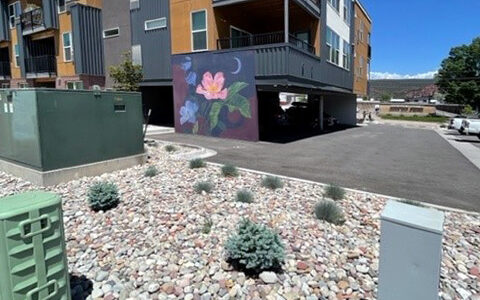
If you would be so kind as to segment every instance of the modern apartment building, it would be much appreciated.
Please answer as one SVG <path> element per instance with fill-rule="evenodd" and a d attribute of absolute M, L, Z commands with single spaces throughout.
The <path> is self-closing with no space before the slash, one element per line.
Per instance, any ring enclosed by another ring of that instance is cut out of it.
<path fill-rule="evenodd" d="M 279 92 L 307 94 L 308 103 L 305 108 L 321 128 L 324 116 L 334 116 L 341 124 L 356 125 L 356 97 L 354 93 L 354 57 L 353 53 L 355 32 L 354 3 L 349 0 L 130 0 L 131 51 L 134 62 L 143 65 L 144 79 L 141 85 L 145 108 L 152 110 L 156 123 L 174 123 L 178 132 L 257 140 L 265 130 L 271 130 L 279 107 Z M 110 57 L 109 46 L 105 46 L 105 56 Z M 111 22 L 104 30 L 116 27 Z M 105 44 L 112 43 L 113 39 L 104 39 Z"/>
<path fill-rule="evenodd" d="M 367 11 L 358 0 L 354 0 L 355 27 L 354 68 L 354 92 L 359 98 L 368 97 L 369 93 L 368 81 L 370 74 L 371 50 L 370 38 L 372 26 L 372 21 Z"/>
<path fill-rule="evenodd" d="M 104 60 L 103 56 L 101 0 L 0 0 L 0 81 L 3 87 L 45 87 L 56 88 L 87 89 L 94 85 L 104 86 Z"/>

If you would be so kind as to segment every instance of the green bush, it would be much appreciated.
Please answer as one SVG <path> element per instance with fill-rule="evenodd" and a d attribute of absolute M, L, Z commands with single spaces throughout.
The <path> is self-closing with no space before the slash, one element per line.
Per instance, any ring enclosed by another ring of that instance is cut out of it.
<path fill-rule="evenodd" d="M 208 234 L 210 233 L 213 226 L 213 222 L 211 218 L 207 218 L 202 228 L 202 233 L 204 234 Z"/>
<path fill-rule="evenodd" d="M 164 147 L 165 151 L 169 152 L 173 152 L 177 151 L 177 148 L 173 145 L 167 145 Z"/>
<path fill-rule="evenodd" d="M 341 209 L 334 201 L 330 200 L 321 200 L 315 207 L 315 214 L 318 219 L 337 225 L 341 225 L 345 222 L 345 218 L 343 213 Z"/>
<path fill-rule="evenodd" d="M 225 164 L 221 169 L 222 175 L 225 177 L 236 177 L 239 175 L 237 167 L 231 164 Z"/>
<path fill-rule="evenodd" d="M 278 177 L 269 175 L 269 176 L 264 177 L 262 180 L 262 186 L 273 190 L 280 188 L 282 188 L 284 185 L 282 180 Z"/>
<path fill-rule="evenodd" d="M 236 269 L 250 273 L 260 273 L 266 270 L 280 270 L 285 257 L 284 246 L 278 234 L 265 226 L 254 223 L 247 219 L 243 219 L 239 223 L 236 234 L 229 237 L 226 243 L 225 247 L 227 259 Z"/>
<path fill-rule="evenodd" d="M 254 198 L 254 197 L 253 193 L 248 190 L 244 189 L 237 191 L 236 198 L 236 202 L 248 203 L 252 203 Z"/>
<path fill-rule="evenodd" d="M 331 199 L 336 200 L 340 200 L 344 199 L 346 193 L 344 189 L 343 188 L 336 185 L 332 185 L 332 184 L 328 186 L 327 187 L 325 191 L 325 196 Z"/>
<path fill-rule="evenodd" d="M 213 189 L 213 185 L 212 183 L 207 181 L 202 181 L 204 182 L 199 182 L 195 184 L 194 189 L 196 193 L 200 194 L 203 192 L 210 193 Z"/>
<path fill-rule="evenodd" d="M 199 158 L 195 159 L 190 160 L 189 165 L 191 169 L 193 169 L 202 168 L 206 166 L 206 164 L 204 160 Z"/>
<path fill-rule="evenodd" d="M 146 170 L 144 174 L 145 177 L 153 177 L 157 175 L 158 173 L 158 171 L 156 167 L 154 166 L 149 166 Z"/>
<path fill-rule="evenodd" d="M 94 211 L 98 211 L 102 210 L 105 211 L 112 208 L 116 207 L 120 201 L 119 194 L 117 186 L 113 183 L 105 182 L 99 182 L 90 187 L 88 194 L 88 198 L 90 206 Z"/>

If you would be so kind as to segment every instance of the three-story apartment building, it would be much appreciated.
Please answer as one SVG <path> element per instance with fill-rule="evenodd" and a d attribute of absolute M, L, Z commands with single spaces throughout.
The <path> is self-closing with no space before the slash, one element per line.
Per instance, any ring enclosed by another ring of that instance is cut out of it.
<path fill-rule="evenodd" d="M 354 70 L 354 93 L 360 98 L 368 97 L 369 93 L 368 81 L 370 74 L 371 50 L 370 40 L 372 25 L 372 21 L 367 11 L 358 0 L 354 0 L 355 25 Z"/>
<path fill-rule="evenodd" d="M 104 86 L 104 71 L 102 33 L 101 0 L 0 0 L 0 78 L 2 87 L 35 87 L 68 88 L 75 89 L 88 88 L 94 85 Z"/>

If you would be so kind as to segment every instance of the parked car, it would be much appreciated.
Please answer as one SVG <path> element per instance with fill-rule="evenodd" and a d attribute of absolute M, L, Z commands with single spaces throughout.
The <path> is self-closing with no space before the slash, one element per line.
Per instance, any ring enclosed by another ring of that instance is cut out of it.
<path fill-rule="evenodd" d="M 460 134 L 464 134 L 464 129 L 462 126 L 462 122 L 468 117 L 461 115 L 459 115 L 454 117 L 450 120 L 449 129 L 453 129 L 457 130 Z"/>
<path fill-rule="evenodd" d="M 464 128 L 464 132 L 469 135 L 479 135 L 480 133 L 480 119 L 466 119 L 462 121 L 462 127 Z"/>

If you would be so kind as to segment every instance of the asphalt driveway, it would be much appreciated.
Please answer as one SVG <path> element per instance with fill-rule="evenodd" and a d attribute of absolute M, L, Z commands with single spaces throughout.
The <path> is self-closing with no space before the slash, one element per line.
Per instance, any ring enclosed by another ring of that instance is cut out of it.
<path fill-rule="evenodd" d="M 283 144 L 261 142 L 257 143 L 178 134 L 167 134 L 155 136 L 156 139 L 200 145 L 217 151 L 218 155 L 209 159 L 214 162 L 223 163 L 230 162 L 242 167 L 321 182 L 337 184 L 341 186 L 458 208 L 480 212 L 480 171 L 460 153 L 434 131 L 423 129 L 406 128 L 388 125 L 370 125 L 313 137 Z"/>

